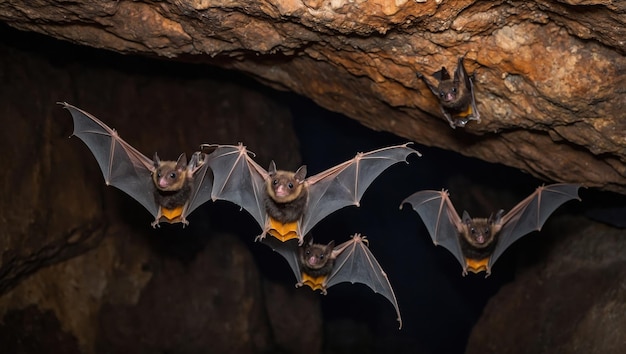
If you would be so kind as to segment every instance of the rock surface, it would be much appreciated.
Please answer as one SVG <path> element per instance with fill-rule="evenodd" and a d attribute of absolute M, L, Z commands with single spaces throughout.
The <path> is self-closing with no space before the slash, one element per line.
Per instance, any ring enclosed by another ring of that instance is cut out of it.
<path fill-rule="evenodd" d="M 494 2 L 460 1 L 411 1 L 283 0 L 211 2 L 170 0 L 155 2 L 82 0 L 67 3 L 49 0 L 22 1 L 10 0 L 0 4 L 0 19 L 11 26 L 98 48 L 211 64 L 243 71 L 274 87 L 294 91 L 311 98 L 320 105 L 353 118 L 374 129 L 389 131 L 420 143 L 457 151 L 466 155 L 519 168 L 545 180 L 574 182 L 626 194 L 626 143 L 624 139 L 626 103 L 626 4 L 613 1 L 498 1 Z M 466 67 L 475 77 L 476 95 L 482 123 L 471 122 L 465 129 L 451 130 L 442 118 L 434 97 L 416 77 L 414 72 L 432 73 L 444 66 L 452 68 L 460 55 L 466 55 Z"/>

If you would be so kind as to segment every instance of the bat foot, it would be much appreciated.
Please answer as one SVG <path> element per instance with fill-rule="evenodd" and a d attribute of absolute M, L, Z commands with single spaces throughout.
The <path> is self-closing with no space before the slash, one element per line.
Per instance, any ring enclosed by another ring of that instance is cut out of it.
<path fill-rule="evenodd" d="M 254 240 L 255 242 L 259 242 L 266 238 L 266 233 L 265 232 L 261 233 L 262 234 L 256 236 Z"/>
<path fill-rule="evenodd" d="M 160 223 L 159 219 L 161 218 L 157 218 L 156 220 L 151 223 L 152 228 L 156 229 L 157 227 L 160 228 Z"/>

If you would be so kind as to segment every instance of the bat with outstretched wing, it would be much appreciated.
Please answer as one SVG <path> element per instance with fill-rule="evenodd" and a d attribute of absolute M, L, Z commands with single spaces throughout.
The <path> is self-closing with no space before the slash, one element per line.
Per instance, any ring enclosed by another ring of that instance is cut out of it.
<path fill-rule="evenodd" d="M 463 267 L 463 276 L 469 271 L 476 273 L 484 271 L 489 275 L 492 267 L 496 261 L 509 246 L 520 238 L 534 231 L 539 231 L 547 219 L 558 207 L 569 200 L 576 199 L 580 200 L 578 194 L 579 184 L 553 184 L 539 187 L 533 193 L 515 206 L 506 214 L 501 210 L 488 218 L 473 218 L 465 211 L 462 218 L 457 213 L 446 190 L 439 191 L 429 190 L 417 192 L 407 198 L 402 202 L 401 207 L 406 203 L 410 204 L 423 220 L 435 245 L 441 245 L 452 253 Z"/>
<path fill-rule="evenodd" d="M 283 242 L 273 237 L 264 238 L 260 241 L 267 245 L 284 257 L 290 266 L 297 280 L 296 287 L 306 285 L 315 290 L 320 290 L 323 294 L 327 294 L 327 289 L 337 284 L 345 282 L 364 284 L 387 299 L 395 308 L 400 328 L 403 326 L 396 297 L 386 274 L 369 249 L 366 237 L 359 234 L 354 234 L 351 239 L 337 246 L 333 240 L 326 245 L 313 243 L 312 238 L 299 247 L 297 240 L 293 239 Z"/>
<path fill-rule="evenodd" d="M 58 102 L 72 114 L 74 126 L 73 134 L 81 139 L 91 151 L 99 165 L 107 185 L 111 185 L 125 192 L 146 208 L 155 218 L 151 226 L 156 227 L 161 222 L 189 224 L 186 217 L 198 207 L 211 199 L 212 177 L 207 161 L 207 154 L 196 151 L 188 162 L 184 153 L 175 161 L 162 161 L 155 152 L 153 160 L 147 157 L 120 138 L 117 132 L 92 115 L 76 107 L 64 102 Z"/>
<path fill-rule="evenodd" d="M 208 156 L 208 163 L 213 173 L 214 182 L 212 192 L 212 200 L 222 199 L 235 203 L 250 213 L 263 230 L 257 239 L 264 238 L 267 233 L 283 241 L 297 238 L 301 245 L 303 238 L 320 220 L 337 210 L 350 205 L 358 206 L 365 191 L 377 176 L 393 164 L 406 160 L 409 155 L 414 154 L 421 156 L 416 150 L 409 148 L 408 143 L 358 154 L 352 159 L 306 179 L 306 166 L 302 166 L 294 172 L 278 170 L 272 160 L 268 171 L 261 167 L 252 159 L 251 154 L 244 145 L 202 145 L 215 150 Z"/>

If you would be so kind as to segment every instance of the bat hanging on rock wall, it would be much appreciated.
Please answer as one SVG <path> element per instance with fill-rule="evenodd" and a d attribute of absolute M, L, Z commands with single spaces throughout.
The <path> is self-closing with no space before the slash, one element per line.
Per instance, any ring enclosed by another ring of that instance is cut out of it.
<path fill-rule="evenodd" d="M 212 176 L 206 163 L 207 155 L 201 152 L 195 152 L 188 162 L 185 153 L 180 155 L 177 161 L 161 161 L 155 152 L 153 159 L 149 159 L 118 136 L 117 132 L 90 114 L 65 102 L 58 102 L 71 113 L 74 124 L 74 135 L 80 138 L 88 147 L 96 159 L 100 167 L 107 185 L 111 185 L 123 191 L 135 199 L 149 211 L 155 218 L 151 226 L 156 227 L 161 222 L 188 224 L 186 217 L 199 206 L 211 199 Z"/>
<path fill-rule="evenodd" d="M 203 147 L 214 149 L 207 161 L 213 173 L 214 181 L 212 196 L 213 200 L 221 199 L 233 202 L 249 212 L 263 230 L 256 240 L 264 238 L 267 233 L 283 242 L 297 237 L 300 245 L 304 236 L 322 219 L 336 210 L 351 205 L 358 205 L 363 194 L 376 177 L 393 164 L 406 160 L 409 155 L 420 153 L 408 147 L 408 143 L 358 154 L 352 159 L 306 179 L 306 165 L 293 172 L 277 170 L 273 160 L 267 171 L 250 158 L 250 152 L 242 145 L 203 145 Z"/>
<path fill-rule="evenodd" d="M 400 327 L 402 327 L 402 321 L 395 295 L 387 276 L 369 249 L 366 237 L 359 234 L 354 234 L 351 239 L 337 246 L 333 240 L 327 244 L 314 244 L 311 237 L 307 236 L 308 241 L 299 247 L 297 240 L 293 239 L 283 242 L 273 237 L 264 238 L 260 241 L 267 245 L 286 259 L 297 280 L 296 288 L 305 285 L 314 290 L 320 290 L 325 296 L 328 288 L 343 282 L 360 283 L 368 286 L 375 292 L 385 297 L 395 308 Z"/>
<path fill-rule="evenodd" d="M 515 241 L 531 232 L 540 230 L 547 219 L 558 207 L 569 200 L 576 199 L 580 200 L 578 194 L 579 184 L 554 184 L 538 187 L 535 192 L 519 203 L 506 214 L 501 210 L 488 218 L 471 218 L 465 210 L 462 218 L 457 214 L 446 190 L 438 191 L 430 190 L 420 191 L 406 198 L 401 205 L 401 209 L 404 203 L 409 203 L 422 219 L 435 245 L 441 245 L 450 251 L 456 258 L 463 268 L 463 275 L 466 275 L 468 270 L 477 273 L 485 270 L 489 276 L 492 267 L 501 254 Z"/>
<path fill-rule="evenodd" d="M 477 109 L 475 100 L 472 77 L 467 74 L 463 64 L 464 57 L 459 57 L 454 76 L 452 79 L 446 68 L 444 67 L 433 75 L 438 79 L 439 84 L 435 85 L 422 74 L 418 72 L 416 74 L 418 78 L 422 79 L 434 95 L 438 98 L 441 110 L 443 114 L 453 129 L 457 127 L 463 127 L 471 120 L 480 121 L 480 115 Z"/>

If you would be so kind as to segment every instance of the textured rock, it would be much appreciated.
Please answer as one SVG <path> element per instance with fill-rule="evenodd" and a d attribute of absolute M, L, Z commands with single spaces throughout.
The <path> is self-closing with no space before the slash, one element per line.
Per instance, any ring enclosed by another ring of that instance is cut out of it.
<path fill-rule="evenodd" d="M 626 311 L 626 244 L 623 230 L 613 229 L 605 225 L 579 220 L 561 220 L 560 225 L 571 224 L 558 230 L 547 230 L 548 235 L 552 232 L 559 237 L 552 240 L 553 245 L 542 263 L 519 274 L 515 282 L 505 286 L 491 299 L 473 330 L 468 345 L 466 353 L 621 353 L 626 343 L 626 319 L 623 315 Z M 510 321 L 514 318 L 524 320 Z"/>
<path fill-rule="evenodd" d="M 25 2 L 9 0 L 0 4 L 0 18 L 12 26 L 99 48 L 213 64 L 250 73 L 268 85 L 301 93 L 326 108 L 343 113 L 375 129 L 390 131 L 420 143 L 457 151 L 463 154 L 516 167 L 547 180 L 577 182 L 626 194 L 626 143 L 624 139 L 626 102 L 626 43 L 626 6 L 620 1 L 506 1 L 490 2 L 460 1 L 357 1 L 283 0 L 214 2 L 169 0 L 152 3 L 121 1 L 77 1 L 72 3 L 41 0 Z M 476 92 L 482 123 L 471 122 L 465 129 L 450 130 L 442 117 L 433 96 L 415 76 L 415 71 L 431 73 L 443 66 L 453 67 L 458 56 L 465 54 L 467 70 L 475 73 Z"/>
<path fill-rule="evenodd" d="M 271 312 L 265 310 L 265 292 L 276 294 L 281 286 L 292 289 L 291 282 L 265 286 L 251 253 L 236 234 L 249 218 L 245 213 L 224 216 L 225 204 L 213 212 L 200 208 L 190 216 L 190 226 L 165 225 L 154 231 L 150 226 L 151 217 L 140 205 L 114 188 L 106 187 L 95 159 L 78 138 L 67 139 L 72 130 L 72 117 L 54 102 L 67 101 L 87 110 L 118 130 L 121 136 L 148 156 L 157 151 L 165 159 L 196 150 L 200 143 L 236 143 L 242 138 L 257 154 L 258 161 L 265 165 L 273 158 L 286 168 L 300 164 L 289 109 L 260 92 L 232 81 L 215 80 L 217 73 L 163 62 L 146 65 L 118 55 L 109 55 L 31 36 L 26 40 L 16 31 L 0 28 L 0 72 L 4 83 L 0 89 L 0 117 L 4 126 L 0 133 L 0 162 L 5 166 L 2 181 L 0 207 L 4 212 L 0 221 L 0 342 L 11 353 L 40 353 L 52 347 L 63 353 L 154 352 L 186 353 L 207 351 L 248 353 L 266 352 L 277 345 L 299 349 L 292 343 L 283 344 L 284 337 L 294 337 L 305 330 L 322 331 L 318 299 L 297 291 L 289 297 L 301 307 L 289 309 L 312 318 L 304 328 L 291 324 L 279 337 L 272 334 Z M 300 344 L 319 349 L 322 338 L 318 336 Z M 226 232 L 217 232 L 213 222 L 227 220 Z M 285 136 L 277 141 L 276 130 Z M 251 239 L 256 229 L 245 234 Z"/>

